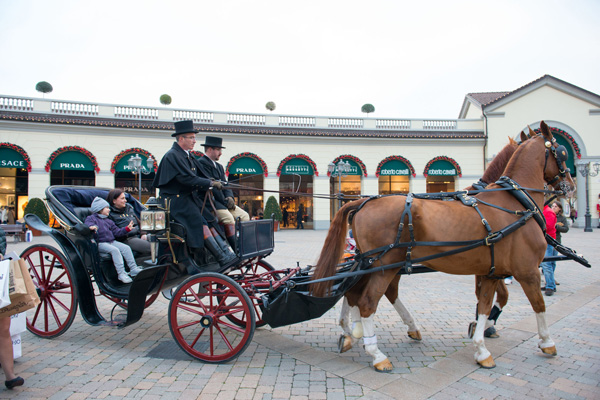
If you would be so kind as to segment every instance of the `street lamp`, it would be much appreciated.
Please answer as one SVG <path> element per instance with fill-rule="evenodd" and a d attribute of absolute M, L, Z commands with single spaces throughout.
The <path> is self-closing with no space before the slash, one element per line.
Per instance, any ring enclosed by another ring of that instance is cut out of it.
<path fill-rule="evenodd" d="M 341 177 L 346 177 L 349 172 L 350 172 L 351 166 L 349 162 L 342 160 L 340 160 L 337 165 L 332 162 L 328 163 L 328 171 L 333 178 L 338 177 L 338 184 L 339 204 L 340 209 L 342 205 Z"/>
<path fill-rule="evenodd" d="M 590 163 L 586 162 L 582 162 L 577 164 L 578 170 L 583 177 L 585 177 L 586 195 L 586 204 L 585 223 L 584 232 L 592 232 L 591 223 L 591 217 L 589 205 L 589 187 L 588 176 L 593 177 L 598 176 L 600 169 L 600 163 L 594 163 L 593 166 L 594 171 L 592 172 L 590 167 Z"/>
<path fill-rule="evenodd" d="M 139 154 L 135 154 L 129 158 L 128 163 L 129 168 L 134 174 L 138 174 L 139 180 L 138 188 L 139 192 L 138 198 L 141 203 L 142 189 L 142 178 L 141 180 L 142 174 L 148 175 L 153 172 L 154 163 L 154 159 L 150 156 L 146 161 L 148 172 L 142 165 L 142 159 Z"/>

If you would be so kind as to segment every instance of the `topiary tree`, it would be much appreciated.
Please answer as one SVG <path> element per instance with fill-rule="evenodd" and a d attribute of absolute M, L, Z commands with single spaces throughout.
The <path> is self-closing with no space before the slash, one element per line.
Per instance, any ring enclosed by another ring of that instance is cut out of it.
<path fill-rule="evenodd" d="M 267 201 L 264 211 L 264 219 L 270 219 L 272 218 L 277 221 L 282 222 L 283 218 L 281 210 L 279 204 L 274 196 L 270 196 Z"/>
<path fill-rule="evenodd" d="M 160 103 L 164 105 L 170 105 L 172 101 L 172 100 L 171 96 L 167 94 L 164 94 L 160 96 Z"/>
<path fill-rule="evenodd" d="M 45 81 L 41 81 L 37 83 L 35 87 L 36 91 L 43 93 L 43 98 L 45 94 L 45 93 L 49 93 L 53 91 L 53 88 L 51 84 Z"/>
<path fill-rule="evenodd" d="M 271 112 L 276 109 L 276 104 L 274 102 L 270 101 L 268 102 L 267 102 L 265 106 L 267 110 L 271 111 Z"/>
<path fill-rule="evenodd" d="M 361 110 L 363 113 L 367 113 L 367 115 L 375 111 L 375 107 L 371 104 L 369 104 L 367 103 L 362 106 Z"/>
<path fill-rule="evenodd" d="M 24 210 L 25 215 L 29 214 L 33 214 L 38 216 L 45 224 L 49 224 L 49 215 L 44 203 L 41 199 L 37 198 L 31 198 L 28 203 Z"/>

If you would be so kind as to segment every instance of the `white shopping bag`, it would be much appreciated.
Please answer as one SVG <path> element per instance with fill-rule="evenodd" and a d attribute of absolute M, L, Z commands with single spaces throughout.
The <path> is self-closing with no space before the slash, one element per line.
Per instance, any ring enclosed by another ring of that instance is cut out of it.
<path fill-rule="evenodd" d="M 0 262 L 0 308 L 3 308 L 11 304 L 9 293 L 9 278 L 10 264 L 10 260 L 4 260 Z"/>
<path fill-rule="evenodd" d="M 13 345 L 13 359 L 21 358 L 22 354 L 21 343 L 21 338 L 20 333 L 16 335 L 11 337 Z"/>
<path fill-rule="evenodd" d="M 11 336 L 16 336 L 14 335 L 20 334 L 26 331 L 26 314 L 27 313 L 23 312 L 11 316 L 10 333 Z"/>

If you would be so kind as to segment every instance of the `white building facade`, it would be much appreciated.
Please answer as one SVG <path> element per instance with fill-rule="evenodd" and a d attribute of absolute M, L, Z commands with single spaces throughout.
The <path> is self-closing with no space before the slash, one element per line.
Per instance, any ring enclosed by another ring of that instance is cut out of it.
<path fill-rule="evenodd" d="M 297 211 L 302 203 L 304 227 L 308 229 L 326 229 L 340 202 L 326 198 L 341 191 L 347 196 L 413 192 L 454 191 L 471 184 L 481 177 L 489 160 L 508 143 L 508 135 L 515 138 L 530 125 L 535 130 L 543 119 L 549 124 L 577 162 L 600 162 L 600 96 L 550 76 L 545 76 L 512 92 L 473 93 L 466 96 L 458 120 L 331 117 L 233 113 L 74 102 L 0 95 L 0 206 L 13 206 L 19 218 L 28 199 L 35 197 L 44 198 L 44 190 L 51 184 L 68 184 L 123 188 L 135 196 L 139 196 L 139 177 L 128 171 L 127 160 L 134 154 L 159 161 L 172 144 L 173 122 L 191 118 L 199 131 L 196 151 L 200 157 L 205 135 L 222 137 L 226 147 L 220 161 L 226 167 L 230 181 L 241 186 L 236 192 L 236 202 L 255 216 L 272 194 L 288 214 L 288 227 L 296 228 Z M 598 225 L 597 201 L 600 190 L 600 177 L 589 177 L 589 198 L 594 227 Z M 578 223 L 582 224 L 586 204 L 584 180 L 578 179 L 577 201 Z M 157 194 L 151 186 L 154 171 L 147 168 L 142 176 L 142 199 Z M 345 161 L 352 167 L 345 177 L 328 176 L 328 165 Z"/>

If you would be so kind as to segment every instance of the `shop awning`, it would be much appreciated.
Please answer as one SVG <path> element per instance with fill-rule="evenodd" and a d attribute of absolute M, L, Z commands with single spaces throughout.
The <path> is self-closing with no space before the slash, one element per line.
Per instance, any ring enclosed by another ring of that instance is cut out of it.
<path fill-rule="evenodd" d="M 239 174 L 246 175 L 259 174 L 263 174 L 263 169 L 258 161 L 250 157 L 246 157 L 236 160 L 229 168 L 229 174 Z"/>
<path fill-rule="evenodd" d="M 410 168 L 403 162 L 399 160 L 391 160 L 384 163 L 381 167 L 380 172 L 380 176 L 406 176 L 410 175 Z"/>
<path fill-rule="evenodd" d="M 148 156 L 141 153 L 131 153 L 125 155 L 116 163 L 115 168 L 115 172 L 131 172 L 128 163 L 129 159 L 136 154 L 141 157 L 142 161 L 141 162 L 143 173 L 147 174 L 155 171 L 148 170 L 147 163 Z"/>
<path fill-rule="evenodd" d="M 281 170 L 281 175 L 314 175 L 314 170 L 309 162 L 301 158 L 293 158 L 284 165 Z"/>
<path fill-rule="evenodd" d="M 53 170 L 73 170 L 94 171 L 94 167 L 92 161 L 85 155 L 77 151 L 68 151 L 63 153 L 59 154 L 53 162 L 50 168 Z"/>
<path fill-rule="evenodd" d="M 16 151 L 9 148 L 0 148 L 0 168 L 27 168 L 27 162 L 21 154 Z"/>
<path fill-rule="evenodd" d="M 427 176 L 454 176 L 458 175 L 458 171 L 454 165 L 448 161 L 444 160 L 438 160 L 433 162 L 427 171 Z"/>

